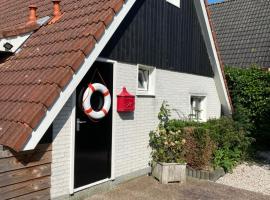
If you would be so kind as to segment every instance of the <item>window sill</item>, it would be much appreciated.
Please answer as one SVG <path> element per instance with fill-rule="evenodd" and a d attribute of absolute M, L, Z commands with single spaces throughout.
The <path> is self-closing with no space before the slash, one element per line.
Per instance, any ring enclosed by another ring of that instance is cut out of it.
<path fill-rule="evenodd" d="M 136 96 L 139 97 L 154 97 L 157 96 L 153 93 L 151 93 L 144 91 L 137 91 Z"/>

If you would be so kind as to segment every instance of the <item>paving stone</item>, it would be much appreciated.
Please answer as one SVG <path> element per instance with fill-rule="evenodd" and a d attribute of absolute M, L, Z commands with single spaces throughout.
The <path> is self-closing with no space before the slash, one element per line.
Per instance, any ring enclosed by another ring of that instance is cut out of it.
<path fill-rule="evenodd" d="M 269 200 L 270 196 L 268 196 L 243 190 L 230 187 L 206 181 L 190 180 L 185 184 L 169 184 L 163 185 L 151 177 L 144 176 L 133 180 L 126 183 L 121 184 L 113 190 L 109 192 L 101 194 L 97 194 L 84 200 L 175 200 L 177 199 L 194 200 L 198 199 L 203 200 L 215 199 L 216 200 L 225 200 L 229 199 L 238 200 Z"/>

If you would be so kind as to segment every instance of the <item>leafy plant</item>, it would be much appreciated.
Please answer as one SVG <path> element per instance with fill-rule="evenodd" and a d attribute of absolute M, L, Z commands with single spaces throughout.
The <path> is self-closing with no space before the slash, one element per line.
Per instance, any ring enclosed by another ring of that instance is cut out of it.
<path fill-rule="evenodd" d="M 229 117 L 223 117 L 219 119 L 213 119 L 204 124 L 205 128 L 209 129 L 210 136 L 215 144 L 216 146 L 212 162 L 214 167 L 223 167 L 226 171 L 230 171 L 238 163 L 245 159 L 247 155 L 248 149 L 252 141 L 252 139 L 248 134 L 246 130 L 242 127 L 240 123 L 235 121 Z"/>
<path fill-rule="evenodd" d="M 184 147 L 183 137 L 181 131 L 182 130 L 175 130 L 175 131 L 167 129 L 167 124 L 169 120 L 170 112 L 167 102 L 163 102 L 158 117 L 160 121 L 158 128 L 155 131 L 151 131 L 149 135 L 150 139 L 149 144 L 152 149 L 152 156 L 153 160 L 157 162 L 176 163 L 184 163 L 185 161 L 183 154 L 184 156 L 184 150 L 183 145 Z"/>
<path fill-rule="evenodd" d="M 245 158 L 249 147 L 252 141 L 242 124 L 233 120 L 231 117 L 222 117 L 219 119 L 212 119 L 202 123 L 194 121 L 173 120 L 169 120 L 170 112 L 168 104 L 165 101 L 162 105 L 158 116 L 160 121 L 158 128 L 154 131 L 150 131 L 150 146 L 152 149 L 152 157 L 155 162 L 180 163 L 187 162 L 187 164 L 197 169 L 208 169 L 220 167 L 224 168 L 227 171 L 231 171 L 234 166 Z"/>
<path fill-rule="evenodd" d="M 221 167 L 227 172 L 230 171 L 228 172 L 232 171 L 232 168 L 236 166 L 236 165 L 241 159 L 241 151 L 236 149 L 235 150 L 231 150 L 227 148 L 220 148 L 215 151 L 213 157 L 213 162 L 214 168 Z"/>
<path fill-rule="evenodd" d="M 270 140 L 270 73 L 262 70 L 255 66 L 252 67 L 247 69 L 228 67 L 225 68 L 226 77 L 231 95 L 235 112 L 233 116 L 234 119 L 242 124 L 245 128 L 251 132 L 253 137 L 260 141 Z"/>
<path fill-rule="evenodd" d="M 159 126 L 161 127 L 165 127 L 169 120 L 169 118 L 171 115 L 170 113 L 172 112 L 170 111 L 168 103 L 165 101 L 164 100 L 161 106 L 160 111 L 158 114 L 158 118 L 160 122 L 159 121 Z"/>
<path fill-rule="evenodd" d="M 201 127 L 185 127 L 187 128 L 183 128 L 184 136 L 186 143 L 184 147 L 186 153 L 185 156 L 188 165 L 196 169 L 207 169 L 211 168 L 211 161 L 213 153 L 213 151 L 215 147 L 214 143 L 211 139 L 207 129 L 205 129 Z"/>

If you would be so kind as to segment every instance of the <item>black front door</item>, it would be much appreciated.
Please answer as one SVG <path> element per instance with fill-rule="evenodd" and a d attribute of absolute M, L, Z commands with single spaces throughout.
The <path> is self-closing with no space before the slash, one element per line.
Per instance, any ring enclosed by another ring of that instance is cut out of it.
<path fill-rule="evenodd" d="M 95 62 L 87 74 L 77 88 L 76 93 L 76 124 L 75 147 L 75 157 L 74 188 L 77 188 L 111 177 L 111 148 L 112 126 L 112 104 L 108 114 L 103 119 L 96 121 L 91 120 L 83 111 L 82 106 L 82 96 L 89 83 L 105 83 L 110 92 L 112 98 L 113 96 L 112 92 L 113 90 L 113 65 L 109 63 Z M 94 109 L 98 110 L 102 104 L 103 95 L 96 93 L 94 93 L 91 99 L 91 104 Z"/>

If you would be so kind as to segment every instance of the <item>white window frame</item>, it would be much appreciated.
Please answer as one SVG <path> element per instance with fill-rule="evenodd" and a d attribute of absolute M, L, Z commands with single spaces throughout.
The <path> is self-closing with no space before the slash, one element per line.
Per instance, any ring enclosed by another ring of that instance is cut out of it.
<path fill-rule="evenodd" d="M 181 2 L 180 4 L 181 0 L 167 0 L 165 1 L 179 8 L 181 7 Z"/>
<path fill-rule="evenodd" d="M 156 68 L 151 66 L 149 66 L 138 64 L 137 67 L 137 74 L 136 95 L 139 96 L 155 96 L 155 92 L 156 78 Z M 138 81 L 139 71 L 140 69 L 145 70 L 147 70 L 149 72 L 148 83 L 148 87 L 147 89 L 141 88 L 138 87 Z"/>
<path fill-rule="evenodd" d="M 207 95 L 205 94 L 196 94 L 192 93 L 194 94 L 190 94 L 189 99 L 189 108 L 190 106 L 189 114 L 189 118 L 193 120 L 198 120 L 195 118 L 191 118 L 192 110 L 191 99 L 194 97 L 203 99 L 201 101 L 201 106 L 200 106 L 202 111 L 200 115 L 200 119 L 198 119 L 199 122 L 203 122 L 207 121 Z"/>

